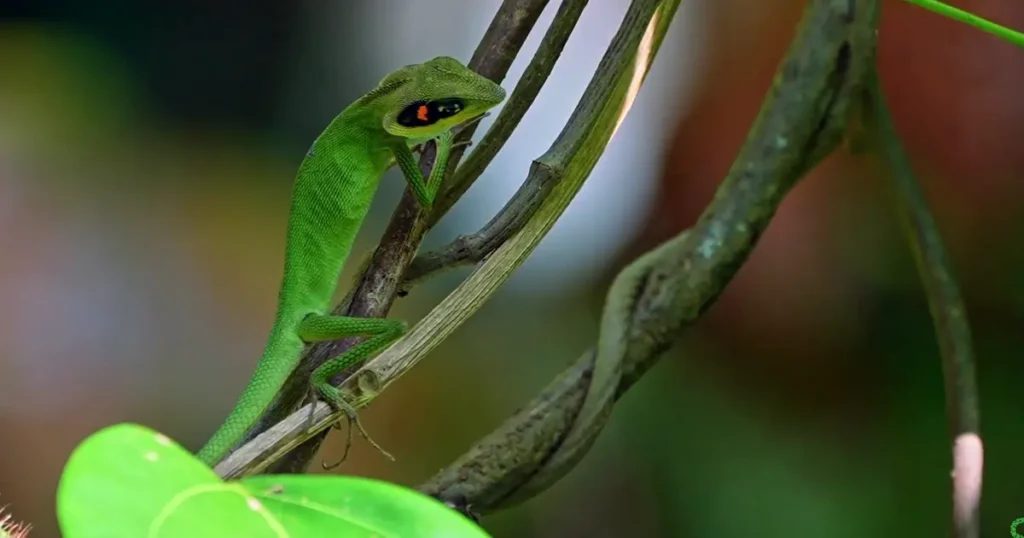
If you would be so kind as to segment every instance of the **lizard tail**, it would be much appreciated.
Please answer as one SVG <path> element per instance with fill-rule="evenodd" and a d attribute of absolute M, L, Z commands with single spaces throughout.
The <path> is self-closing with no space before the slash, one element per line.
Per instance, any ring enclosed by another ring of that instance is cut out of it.
<path fill-rule="evenodd" d="M 273 401 L 287 377 L 297 362 L 304 344 L 294 329 L 286 331 L 279 322 L 272 332 L 264 351 L 258 363 L 255 373 L 227 418 L 197 454 L 197 458 L 208 465 L 213 466 L 241 441 Z"/>

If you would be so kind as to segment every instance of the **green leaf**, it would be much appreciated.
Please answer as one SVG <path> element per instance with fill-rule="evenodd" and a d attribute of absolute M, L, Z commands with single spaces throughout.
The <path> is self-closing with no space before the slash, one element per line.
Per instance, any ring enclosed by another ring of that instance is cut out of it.
<path fill-rule="evenodd" d="M 124 424 L 107 427 L 86 439 L 75 449 L 65 467 L 57 492 L 57 515 L 64 538 L 222 538 L 230 535 L 251 538 L 320 538 L 324 536 L 351 538 L 441 537 L 448 538 L 489 538 L 477 525 L 432 498 L 393 484 L 364 478 L 323 475 L 267 475 L 226 483 L 187 451 L 162 434 L 137 425 Z"/>
<path fill-rule="evenodd" d="M 487 534 L 470 520 L 434 499 L 419 492 L 386 482 L 364 478 L 323 475 L 265 475 L 247 478 L 241 482 L 254 496 L 258 496 L 268 511 L 289 521 L 288 529 L 302 532 L 291 536 L 324 536 L 324 529 L 333 529 L 331 536 L 374 537 L 415 537 L 488 538 Z"/>

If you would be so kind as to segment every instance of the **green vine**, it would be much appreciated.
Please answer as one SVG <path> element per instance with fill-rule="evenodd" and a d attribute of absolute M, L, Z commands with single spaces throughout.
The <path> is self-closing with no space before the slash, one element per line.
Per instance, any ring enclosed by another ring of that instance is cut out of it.
<path fill-rule="evenodd" d="M 936 0 L 904 0 L 912 4 L 969 25 L 1021 47 L 1024 47 L 1024 33 L 1019 32 L 1000 25 L 978 16 Z"/>

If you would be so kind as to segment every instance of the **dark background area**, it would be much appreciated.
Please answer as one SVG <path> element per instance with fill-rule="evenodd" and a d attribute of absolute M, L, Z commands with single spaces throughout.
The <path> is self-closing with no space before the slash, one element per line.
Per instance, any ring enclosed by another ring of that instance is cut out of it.
<path fill-rule="evenodd" d="M 442 54 L 468 60 L 498 0 L 347 0 L 340 2 L 5 2 L 0 8 L 0 502 L 36 527 L 32 537 L 58 536 L 53 511 L 55 487 L 68 452 L 92 430 L 128 420 L 156 428 L 195 451 L 223 419 L 251 372 L 273 317 L 290 183 L 307 145 L 337 112 L 395 68 Z M 950 457 L 940 365 L 928 312 L 884 177 L 870 157 L 836 154 L 806 178 L 787 200 L 753 256 L 708 315 L 626 396 L 590 457 L 552 491 L 483 522 L 495 536 L 835 536 L 945 536 L 949 510 Z M 416 485 L 444 466 L 528 399 L 594 340 L 603 291 L 624 262 L 694 222 L 736 153 L 790 38 L 804 2 L 686 1 L 637 104 L 579 197 L 525 267 L 457 334 L 374 403 L 364 417 L 368 429 L 399 461 L 390 463 L 362 442 L 341 471 Z M 985 536 L 1007 536 L 1010 521 L 1024 515 L 1024 408 L 1020 389 L 1024 368 L 1024 248 L 1024 50 L 895 0 L 884 3 L 879 65 L 891 106 L 954 258 L 975 333 L 986 467 L 982 511 Z M 477 227 L 503 204 L 567 119 L 628 2 L 592 0 L 547 87 L 495 164 L 428 239 L 432 246 Z M 391 316 L 415 321 L 455 286 L 463 271 L 434 280 L 398 302 Z M 376 243 L 402 187 L 396 176 L 385 181 L 352 259 L 360 257 Z M 974 0 L 955 4 L 1012 27 L 1024 29 L 1024 5 L 1014 0 Z M 557 6 L 552 2 L 503 86 L 511 90 Z M 344 435 L 332 434 L 321 457 L 331 462 L 339 455 Z"/>

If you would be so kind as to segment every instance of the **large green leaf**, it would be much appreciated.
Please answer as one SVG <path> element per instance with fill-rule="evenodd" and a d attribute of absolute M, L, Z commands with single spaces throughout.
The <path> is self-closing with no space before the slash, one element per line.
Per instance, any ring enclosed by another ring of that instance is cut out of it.
<path fill-rule="evenodd" d="M 322 475 L 267 475 L 226 483 L 184 449 L 165 436 L 141 426 L 125 424 L 105 428 L 83 441 L 72 453 L 59 483 L 57 499 L 58 518 L 64 538 L 221 538 L 240 535 L 249 538 L 319 538 L 326 536 L 345 538 L 392 538 L 405 537 L 488 538 L 479 527 L 434 499 L 391 483 L 363 478 Z"/>

